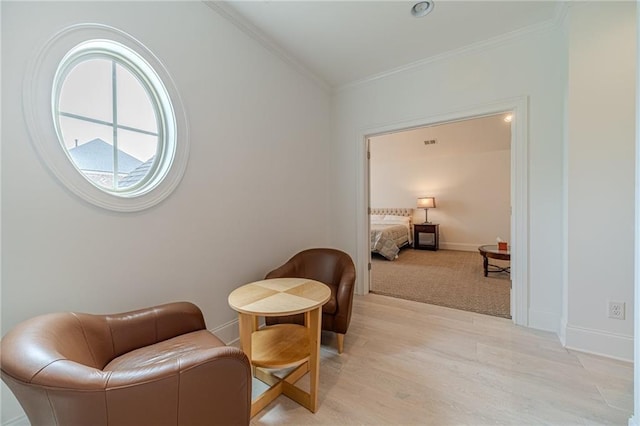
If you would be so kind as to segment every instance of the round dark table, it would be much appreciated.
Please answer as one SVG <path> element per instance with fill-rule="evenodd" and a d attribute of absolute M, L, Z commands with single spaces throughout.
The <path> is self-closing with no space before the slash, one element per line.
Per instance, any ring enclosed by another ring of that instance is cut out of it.
<path fill-rule="evenodd" d="M 483 258 L 484 277 L 487 277 L 489 272 L 494 273 L 505 272 L 510 273 L 510 266 L 504 267 L 499 266 L 495 265 L 489 263 L 489 258 L 501 260 L 510 261 L 510 250 L 499 250 L 497 245 L 481 245 L 478 249 Z"/>

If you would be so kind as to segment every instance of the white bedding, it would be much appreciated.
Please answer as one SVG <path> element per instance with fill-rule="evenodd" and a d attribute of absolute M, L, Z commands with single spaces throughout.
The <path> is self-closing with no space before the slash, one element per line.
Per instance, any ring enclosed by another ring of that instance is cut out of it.
<path fill-rule="evenodd" d="M 382 255 L 389 260 L 396 259 L 401 247 L 412 243 L 411 231 L 409 222 L 389 220 L 371 220 L 371 251 Z"/>

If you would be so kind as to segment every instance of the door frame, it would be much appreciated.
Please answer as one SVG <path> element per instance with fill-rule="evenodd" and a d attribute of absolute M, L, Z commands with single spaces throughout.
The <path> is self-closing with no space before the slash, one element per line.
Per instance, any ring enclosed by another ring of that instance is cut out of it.
<path fill-rule="evenodd" d="M 360 129 L 357 133 L 357 188 L 356 211 L 357 241 L 356 266 L 359 276 L 364 278 L 357 281 L 356 293 L 362 296 L 370 292 L 370 265 L 371 261 L 369 223 L 370 196 L 369 191 L 369 166 L 368 153 L 370 137 L 423 127 L 459 121 L 507 112 L 512 112 L 513 118 L 511 125 L 511 169 L 510 173 L 511 183 L 511 268 L 512 289 L 511 294 L 511 313 L 513 322 L 518 325 L 529 326 L 529 241 L 528 140 L 528 96 L 520 96 L 456 110 L 441 114 Z"/>

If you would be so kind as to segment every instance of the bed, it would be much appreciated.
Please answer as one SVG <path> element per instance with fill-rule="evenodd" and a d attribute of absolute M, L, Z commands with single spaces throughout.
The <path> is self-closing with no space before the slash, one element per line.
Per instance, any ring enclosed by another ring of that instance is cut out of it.
<path fill-rule="evenodd" d="M 409 208 L 376 208 L 371 210 L 370 221 L 371 252 L 379 254 L 389 260 L 395 260 L 401 248 L 412 244 L 412 226 L 413 209 Z"/>

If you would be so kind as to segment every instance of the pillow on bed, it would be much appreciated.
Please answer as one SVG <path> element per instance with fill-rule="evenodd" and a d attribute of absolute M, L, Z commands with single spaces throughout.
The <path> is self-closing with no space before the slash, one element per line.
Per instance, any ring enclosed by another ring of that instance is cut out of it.
<path fill-rule="evenodd" d="M 389 215 L 385 215 L 383 221 L 389 223 L 389 222 L 405 224 L 409 224 L 411 219 L 409 216 Z"/>
<path fill-rule="evenodd" d="M 371 216 L 370 214 L 370 218 L 372 222 L 375 221 L 381 221 L 383 220 L 385 215 L 377 215 L 372 214 Z"/>

